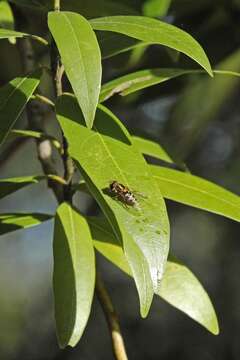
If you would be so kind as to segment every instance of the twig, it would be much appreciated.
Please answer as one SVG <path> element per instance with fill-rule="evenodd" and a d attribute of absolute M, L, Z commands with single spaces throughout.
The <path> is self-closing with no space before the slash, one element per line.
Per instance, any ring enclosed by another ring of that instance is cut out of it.
<path fill-rule="evenodd" d="M 52 155 L 52 150 L 53 152 L 51 141 L 48 139 L 36 139 L 37 147 L 38 157 L 42 167 L 44 173 L 47 175 L 49 174 L 58 175 Z M 42 103 L 36 99 L 29 102 L 27 106 L 27 113 L 29 125 L 29 128 L 33 130 L 40 131 L 44 133 L 46 132 L 44 128 L 44 118 L 46 114 L 46 108 L 43 108 Z M 31 42 L 30 38 L 23 38 L 19 44 L 19 50 L 21 54 L 23 69 L 25 73 L 30 73 L 34 71 L 36 62 L 35 60 L 35 56 Z M 52 189 L 59 203 L 63 201 L 63 187 L 50 179 L 48 182 L 48 186 Z"/>
<path fill-rule="evenodd" d="M 50 107 L 55 108 L 55 104 L 48 98 L 40 94 L 36 93 L 35 95 L 32 95 L 31 99 L 39 100 L 40 101 L 46 104 L 47 105 L 52 106 Z"/>
<path fill-rule="evenodd" d="M 34 40 L 38 41 L 39 43 L 45 46 L 48 46 L 49 45 L 47 40 L 41 37 L 34 35 L 28 34 L 27 36 L 33 39 Z"/>
<path fill-rule="evenodd" d="M 56 11 L 60 11 L 60 0 L 54 0 L 54 10 Z"/>
<path fill-rule="evenodd" d="M 66 184 L 63 191 L 64 200 L 71 202 L 72 200 L 72 195 L 71 184 L 75 169 L 73 161 L 69 154 L 68 149 L 68 143 L 67 141 L 62 130 L 62 158 L 64 170 L 64 177 Z M 63 94 L 62 83 L 62 77 L 64 73 L 64 67 L 61 61 L 60 55 L 56 46 L 56 45 L 53 39 L 51 49 L 51 66 L 54 82 L 55 94 L 57 98 Z M 60 11 L 60 0 L 54 0 L 54 11 Z"/>
<path fill-rule="evenodd" d="M 109 295 L 107 291 L 99 273 L 97 273 L 96 288 L 97 296 L 103 310 L 108 324 L 109 330 L 111 334 L 113 351 L 115 356 L 115 360 L 128 360 L 127 356 L 124 343 L 119 324 L 118 317 L 112 303 Z"/>
<path fill-rule="evenodd" d="M 63 92 L 62 87 L 62 77 L 64 73 L 64 68 L 63 64 L 62 64 L 58 53 L 57 55 L 57 64 L 55 78 L 55 84 L 56 94 L 57 96 L 61 96 Z"/>

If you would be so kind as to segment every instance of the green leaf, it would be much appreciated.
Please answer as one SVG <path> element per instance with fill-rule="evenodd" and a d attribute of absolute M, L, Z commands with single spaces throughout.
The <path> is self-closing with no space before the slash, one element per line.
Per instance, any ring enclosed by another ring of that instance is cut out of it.
<path fill-rule="evenodd" d="M 0 28 L 0 39 L 15 38 L 21 38 L 27 36 L 27 34 L 25 33 L 15 31 L 10 29 L 4 28 Z"/>
<path fill-rule="evenodd" d="M 157 287 L 163 274 L 169 247 L 169 225 L 165 205 L 161 194 L 153 180 L 143 157 L 132 145 L 130 136 L 119 120 L 108 110 L 102 106 L 97 110 L 96 121 L 92 131 L 84 127 L 83 120 L 75 99 L 71 96 L 63 95 L 57 105 L 58 118 L 69 143 L 69 153 L 75 160 L 91 192 L 108 218 L 118 237 L 126 253 L 131 246 L 131 255 L 134 242 L 140 248 L 148 263 L 154 287 Z M 137 207 L 127 206 L 123 203 L 113 198 L 109 192 L 109 185 L 112 180 L 117 180 L 136 192 L 137 202 Z M 137 285 L 150 289 L 148 282 L 148 268 L 145 267 L 146 281 Z M 137 264 L 139 271 L 141 270 L 141 261 L 137 261 L 136 264 L 129 264 L 132 266 Z M 151 291 L 147 299 L 151 299 Z M 137 195 L 137 191 L 144 195 Z M 142 302 L 142 307 L 147 308 Z M 132 256 L 127 254 L 128 259 Z"/>
<path fill-rule="evenodd" d="M 118 239 L 115 235 L 109 223 L 104 217 L 87 217 L 87 221 L 89 225 L 95 248 L 104 256 L 113 263 L 118 266 L 121 270 L 130 275 L 132 273 L 127 260 L 124 254 L 121 244 Z"/>
<path fill-rule="evenodd" d="M 91 25 L 95 30 L 110 31 L 124 34 L 137 39 L 143 41 L 166 46 L 179 51 L 188 56 L 199 64 L 212 76 L 211 66 L 207 57 L 204 51 L 197 41 L 190 35 L 186 32 L 172 25 L 151 18 L 138 16 L 113 16 L 111 17 L 104 17 L 91 20 Z"/>
<path fill-rule="evenodd" d="M 43 38 L 35 35 L 19 32 L 13 30 L 2 28 L 0 28 L 0 39 L 10 39 L 17 38 L 30 37 L 30 38 L 39 42 L 43 45 L 48 45 L 48 41 Z"/>
<path fill-rule="evenodd" d="M 0 88 L 0 146 L 2 142 L 3 143 L 7 136 L 13 126 L 29 100 L 31 96 L 37 87 L 40 81 L 40 77 L 41 73 L 38 71 L 25 77 L 18 77 L 14 79 L 4 86 Z"/>
<path fill-rule="evenodd" d="M 52 143 L 57 149 L 61 149 L 61 145 L 59 141 L 54 137 L 45 133 L 37 131 L 29 130 L 27 130 L 15 129 L 11 131 L 11 135 L 16 137 L 26 137 L 31 138 L 44 140 L 45 139 L 52 141 Z"/>
<path fill-rule="evenodd" d="M 199 70 L 170 69 L 166 68 L 159 69 L 158 68 L 154 69 L 141 70 L 133 73 L 131 73 L 123 76 L 108 82 L 102 86 L 100 96 L 100 101 L 102 102 L 106 100 L 115 94 L 119 94 L 125 96 L 148 87 L 165 82 L 172 79 L 182 75 L 190 74 L 195 73 L 199 73 Z"/>
<path fill-rule="evenodd" d="M 63 348 L 68 345 L 75 346 L 80 339 L 85 328 L 90 314 L 94 291 L 95 281 L 95 258 L 93 245 L 90 231 L 86 220 L 74 209 L 68 203 L 63 203 L 58 208 L 55 220 L 53 249 L 54 253 L 54 261 L 53 282 L 54 292 L 55 314 L 58 340 L 61 347 Z"/>
<path fill-rule="evenodd" d="M 100 96 L 100 101 L 102 102 L 117 94 L 124 96 L 131 94 L 135 92 L 167 81 L 183 75 L 198 74 L 205 74 L 204 70 L 192 70 L 164 68 L 156 68 L 152 69 L 142 70 L 132 73 L 123 76 L 116 79 L 110 81 L 102 86 Z M 240 73 L 232 71 L 220 70 L 213 70 L 214 75 L 223 75 L 227 76 L 240 77 Z M 210 81 L 214 81 L 211 78 Z"/>
<path fill-rule="evenodd" d="M 6 0 L 1 0 L 0 3 L 0 27 L 6 28 L 9 29 L 14 29 L 14 19 L 13 14 L 11 8 L 9 4 Z"/>
<path fill-rule="evenodd" d="M 131 236 L 126 240 L 127 252 L 125 249 L 125 255 L 121 247 L 121 243 L 114 234 L 109 224 L 105 220 L 104 224 L 106 229 L 103 229 L 102 221 L 105 219 L 92 218 L 90 217 L 87 219 L 90 227 L 93 239 L 98 239 L 94 241 L 94 245 L 101 254 L 101 245 L 104 244 L 104 251 L 115 259 L 115 262 L 120 264 L 119 267 L 124 271 L 128 273 L 133 274 L 136 284 L 138 290 L 140 303 L 142 302 L 143 305 L 141 309 L 141 313 L 142 317 L 146 316 L 149 310 L 150 302 L 147 297 L 148 293 L 152 291 L 152 287 L 148 287 L 151 281 L 146 283 L 147 287 L 142 286 L 146 280 L 146 274 L 144 269 L 147 268 L 146 259 L 142 255 L 135 243 L 133 242 Z M 113 237 L 116 243 L 107 242 L 109 238 L 109 232 Z M 102 244 L 101 241 L 106 241 Z M 100 241 L 100 245 L 98 246 L 99 241 Z M 131 267 L 128 265 L 131 264 Z"/>
<path fill-rule="evenodd" d="M 18 213 L 16 214 L 0 214 L 0 235 L 1 235 L 18 230 L 38 225 L 45 221 L 52 219 L 51 215 L 42 214 L 36 213 L 30 214 Z"/>
<path fill-rule="evenodd" d="M 161 17 L 166 16 L 167 13 L 171 4 L 172 0 L 147 0 L 144 2 L 143 9 L 143 13 L 145 16 L 154 17 Z"/>
<path fill-rule="evenodd" d="M 142 138 L 134 136 L 132 136 L 132 141 L 134 146 L 142 153 L 159 159 L 169 163 L 173 163 L 173 161 L 167 153 L 161 146 L 161 145 L 153 141 L 152 141 Z"/>
<path fill-rule="evenodd" d="M 167 262 L 166 270 L 162 279 L 160 287 L 157 293 L 159 296 L 170 304 L 178 309 L 203 326 L 216 336 L 219 332 L 218 322 L 215 311 L 211 302 L 206 292 L 198 280 L 186 266 L 173 257 L 170 257 Z M 121 247 L 111 228 L 104 218 L 99 218 L 89 217 L 88 221 L 94 241 L 95 248 L 104 256 L 123 271 L 131 276 L 131 272 Z"/>
<path fill-rule="evenodd" d="M 211 182 L 199 177 L 192 175 L 188 173 L 184 173 L 179 171 L 158 166 L 150 165 L 152 173 L 164 197 L 168 199 L 172 200 L 191 206 L 221 215 L 240 222 L 240 197 Z"/>
<path fill-rule="evenodd" d="M 51 12 L 48 16 L 48 24 L 52 34 L 57 44 L 65 70 L 81 108 L 87 126 L 91 128 L 93 124 L 101 86 L 101 76 L 102 72 L 101 65 L 101 54 L 96 37 L 89 23 L 85 18 L 78 14 L 69 12 Z"/>
<path fill-rule="evenodd" d="M 45 178 L 44 176 L 29 176 L 25 177 L 9 178 L 4 179 L 0 179 L 0 199 L 30 184 L 37 183 L 41 180 Z"/>
<path fill-rule="evenodd" d="M 219 332 L 219 327 L 217 317 L 211 301 L 207 293 L 192 272 L 182 263 L 174 258 L 170 258 L 167 264 L 166 270 L 159 290 L 157 294 L 170 304 L 185 313 L 191 318 L 203 326 L 213 334 L 218 336 Z"/>
<path fill-rule="evenodd" d="M 12 10 L 7 0 L 0 0 L 0 28 L 6 28 L 4 29 L 14 30 L 14 18 Z M 15 44 L 16 42 L 16 38 L 12 37 L 8 39 L 10 43 Z"/>

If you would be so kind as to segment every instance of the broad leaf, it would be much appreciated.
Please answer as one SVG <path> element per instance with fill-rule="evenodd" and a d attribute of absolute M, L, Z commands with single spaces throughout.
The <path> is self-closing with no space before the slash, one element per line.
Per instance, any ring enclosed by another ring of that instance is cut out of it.
<path fill-rule="evenodd" d="M 161 146 L 161 145 L 156 142 L 152 141 L 142 138 L 134 136 L 132 136 L 132 142 L 135 147 L 142 153 L 159 159 L 169 163 L 173 163 L 173 161 L 167 153 Z"/>
<path fill-rule="evenodd" d="M 26 176 L 28 177 L 10 178 L 4 179 L 0 179 L 0 199 L 30 184 L 37 183 L 44 178 L 46 178 L 43 176 Z"/>
<path fill-rule="evenodd" d="M 194 73 L 199 73 L 199 70 L 170 69 L 166 68 L 161 69 L 155 68 L 157 69 L 152 69 L 142 70 L 132 73 L 123 76 L 113 80 L 103 85 L 101 89 L 100 100 L 102 102 L 106 100 L 115 94 L 119 94 L 125 96 L 148 87 L 170 80 L 179 76 Z"/>
<path fill-rule="evenodd" d="M 11 8 L 7 0 L 0 0 L 0 28 L 4 28 L 10 30 L 14 30 L 14 16 Z M 16 38 L 14 37 L 9 38 L 9 40 L 10 43 L 15 44 L 16 42 Z"/>
<path fill-rule="evenodd" d="M 69 142 L 69 153 L 75 160 L 91 192 L 108 218 L 120 241 L 129 260 L 131 255 L 127 253 L 131 245 L 131 251 L 134 241 L 141 250 L 149 265 L 154 288 L 157 288 L 163 274 L 169 246 L 169 225 L 164 202 L 161 194 L 148 171 L 148 167 L 142 155 L 132 146 L 129 134 L 120 122 L 110 111 L 103 107 L 99 107 L 96 118 L 96 123 L 91 131 L 83 126 L 83 120 L 75 99 L 70 96 L 64 95 L 57 104 L 58 119 Z M 123 202 L 113 198 L 109 192 L 109 182 L 117 180 L 136 192 L 137 202 L 137 207 L 126 206 Z M 150 290 L 148 275 L 148 267 L 145 267 L 145 280 L 136 286 L 145 288 Z M 137 261 L 134 265 L 133 261 L 130 266 L 137 266 L 140 272 L 143 262 Z M 149 292 L 148 301 L 150 305 L 151 292 Z M 147 307 L 142 303 L 142 309 Z M 143 193 L 137 196 L 137 192 Z"/>
<path fill-rule="evenodd" d="M 0 88 L 0 145 L 6 138 L 9 132 L 13 126 L 29 100 L 31 96 L 37 87 L 40 81 L 40 77 L 41 73 L 38 71 L 25 77 L 18 77 L 14 79 L 4 86 Z"/>
<path fill-rule="evenodd" d="M 110 31 L 124 34 L 142 41 L 166 46 L 179 51 L 183 53 L 198 63 L 212 76 L 211 66 L 207 57 L 204 51 L 197 41 L 190 35 L 186 32 L 172 25 L 151 18 L 139 16 L 114 16 L 110 17 L 104 17 L 91 20 L 91 25 L 95 30 Z"/>
<path fill-rule="evenodd" d="M 100 51 L 96 37 L 89 23 L 85 18 L 78 14 L 69 12 L 51 12 L 48 16 L 48 24 L 55 41 L 58 47 L 65 70 L 81 108 L 85 119 L 86 124 L 90 129 L 93 124 L 101 86 L 101 75 L 102 71 L 101 66 L 101 56 Z"/>
<path fill-rule="evenodd" d="M 54 253 L 54 265 L 53 280 L 56 324 L 59 344 L 62 348 L 68 345 L 75 346 L 81 337 L 87 323 L 91 309 L 95 283 L 95 258 L 91 235 L 87 222 L 82 216 L 67 203 L 64 203 L 58 208 L 55 220 L 53 249 Z"/>
<path fill-rule="evenodd" d="M 181 203 L 211 212 L 222 215 L 233 220 L 240 221 L 240 197 L 221 187 L 211 182 L 199 177 L 183 172 L 158 166 L 151 165 L 151 170 L 164 197 Z"/>
<path fill-rule="evenodd" d="M 157 294 L 171 305 L 182 311 L 194 320 L 206 328 L 211 332 L 216 335 L 219 333 L 218 321 L 212 304 L 206 292 L 198 280 L 189 269 L 173 257 L 169 257 L 165 272 L 159 289 Z M 89 217 L 88 221 L 94 241 L 94 246 L 101 254 L 127 274 L 131 275 L 131 271 L 129 267 L 121 247 L 112 230 L 104 218 L 93 218 Z"/>
<path fill-rule="evenodd" d="M 131 94 L 135 92 L 167 81 L 183 75 L 192 74 L 205 74 L 204 70 L 188 70 L 180 69 L 162 68 L 160 69 L 157 68 L 153 69 L 142 70 L 132 73 L 123 76 L 108 82 L 102 86 L 100 96 L 100 101 L 102 102 L 106 100 L 112 96 L 116 94 L 120 94 L 121 96 L 125 96 Z M 240 77 L 240 73 L 232 71 L 220 70 L 215 70 L 212 72 L 216 75 L 222 75 L 234 77 Z M 213 79 L 209 80 L 212 81 Z"/>
<path fill-rule="evenodd" d="M 14 19 L 12 11 L 10 6 L 8 2 L 4 0 L 2 1 L 0 1 L 0 27 L 1 27 L 9 29 L 14 29 Z"/>
<path fill-rule="evenodd" d="M 159 290 L 157 294 L 173 306 L 182 311 L 194 320 L 198 322 L 213 334 L 218 336 L 219 332 L 219 327 L 217 317 L 211 301 L 207 293 L 192 272 L 182 263 L 176 259 L 170 257 L 167 265 L 165 274 Z"/>
<path fill-rule="evenodd" d="M 49 220 L 52 218 L 50 215 L 34 213 L 32 214 L 16 213 L 18 214 L 0 214 L 0 235 L 1 235 L 18 230 L 38 225 L 45 221 Z"/>

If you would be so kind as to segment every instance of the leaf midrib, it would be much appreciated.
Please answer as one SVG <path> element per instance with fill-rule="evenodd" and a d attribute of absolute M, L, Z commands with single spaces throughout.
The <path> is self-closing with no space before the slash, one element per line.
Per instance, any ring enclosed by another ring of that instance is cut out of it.
<path fill-rule="evenodd" d="M 196 41 L 192 36 L 181 29 L 174 26 L 170 24 L 165 23 L 156 20 L 159 24 L 153 24 L 153 26 L 149 25 L 150 26 L 140 24 L 136 22 L 122 21 L 115 21 L 115 20 L 107 23 L 107 24 L 114 25 L 134 26 L 136 28 L 137 26 L 140 30 L 144 30 L 151 28 L 151 30 L 154 30 L 161 34 L 163 28 L 159 29 L 159 25 L 162 27 L 166 25 L 168 27 L 175 30 L 176 29 L 194 42 L 196 42 Z M 107 21 L 101 21 L 101 20 L 95 22 L 96 24 L 105 25 Z M 174 39 L 174 35 L 168 33 L 166 37 L 170 37 L 172 39 Z M 133 37 L 139 40 L 145 41 L 145 40 L 141 38 L 141 39 L 134 37 L 136 36 L 131 35 L 131 37 Z M 116 29 L 114 32 L 123 33 Z M 113 31 L 111 30 L 105 30 L 108 31 Z M 155 19 L 150 19 L 154 21 Z M 94 25 L 94 20 L 93 19 L 93 23 Z M 163 42 L 160 39 L 161 43 Z M 126 33 L 130 33 L 128 32 L 126 31 Z"/>

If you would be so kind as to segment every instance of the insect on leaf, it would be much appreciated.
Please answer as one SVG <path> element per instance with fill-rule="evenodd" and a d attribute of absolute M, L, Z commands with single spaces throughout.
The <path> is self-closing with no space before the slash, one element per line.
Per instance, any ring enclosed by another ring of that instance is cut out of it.
<path fill-rule="evenodd" d="M 136 259 L 131 262 L 138 265 L 138 276 L 142 271 L 140 257 L 147 259 L 148 268 L 143 260 L 145 278 L 139 286 L 144 286 L 149 292 L 148 300 L 152 298 L 148 276 L 149 269 L 150 271 L 153 287 L 157 288 L 164 272 L 169 246 L 169 225 L 165 205 L 161 194 L 147 169 L 149 168 L 143 157 L 131 143 L 131 138 L 119 120 L 107 109 L 99 106 L 96 116 L 96 122 L 92 130 L 84 127 L 83 119 L 76 102 L 72 96 L 64 95 L 59 100 L 57 107 L 58 118 L 66 136 L 69 142 L 69 152 L 76 162 L 92 194 L 98 202 L 114 229 L 126 253 L 130 250 L 127 257 L 134 254 L 133 245 L 141 249 Z M 109 194 L 109 184 L 113 179 L 125 185 L 136 194 L 137 207 L 128 206 Z"/>

